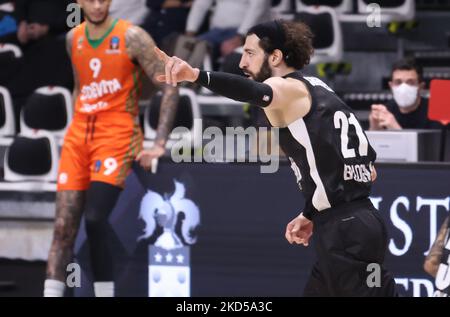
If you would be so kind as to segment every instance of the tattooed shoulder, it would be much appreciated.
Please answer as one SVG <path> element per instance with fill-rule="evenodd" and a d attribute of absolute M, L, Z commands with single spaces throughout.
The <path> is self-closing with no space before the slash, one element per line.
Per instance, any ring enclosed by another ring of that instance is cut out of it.
<path fill-rule="evenodd" d="M 141 66 L 147 75 L 152 78 L 157 71 L 159 71 L 161 64 L 155 55 L 154 50 L 155 46 L 155 42 L 147 32 L 141 28 L 137 26 L 132 26 L 128 28 L 125 36 L 127 51 L 130 57 Z"/>
<path fill-rule="evenodd" d="M 131 56 L 135 57 L 137 52 L 139 49 L 139 45 L 141 41 L 141 37 L 144 31 L 139 27 L 133 25 L 128 28 L 125 34 L 126 47 Z"/>

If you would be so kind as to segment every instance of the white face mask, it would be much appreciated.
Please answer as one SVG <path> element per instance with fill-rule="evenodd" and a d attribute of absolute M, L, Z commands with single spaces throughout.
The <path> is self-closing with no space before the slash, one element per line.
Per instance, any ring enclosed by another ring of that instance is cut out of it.
<path fill-rule="evenodd" d="M 418 86 L 414 86 L 404 83 L 400 85 L 392 88 L 394 100 L 395 100 L 399 107 L 403 108 L 412 106 L 416 101 L 418 96 Z"/>

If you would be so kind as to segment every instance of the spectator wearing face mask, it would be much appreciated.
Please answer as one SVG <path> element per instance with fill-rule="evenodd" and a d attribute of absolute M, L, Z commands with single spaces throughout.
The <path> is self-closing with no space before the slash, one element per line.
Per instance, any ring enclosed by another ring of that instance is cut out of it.
<path fill-rule="evenodd" d="M 392 68 L 391 79 L 389 84 L 393 94 L 393 100 L 385 105 L 381 104 L 375 104 L 371 106 L 371 112 L 369 116 L 370 130 L 383 130 L 420 129 L 438 129 L 441 127 L 439 123 L 428 119 L 428 99 L 422 97 L 421 93 L 425 87 L 422 76 L 422 69 L 412 60 L 406 58 L 395 63 Z"/>

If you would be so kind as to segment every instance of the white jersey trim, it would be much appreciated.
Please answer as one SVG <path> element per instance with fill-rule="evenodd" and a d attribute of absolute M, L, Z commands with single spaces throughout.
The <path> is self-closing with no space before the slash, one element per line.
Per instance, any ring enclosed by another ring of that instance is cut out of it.
<path fill-rule="evenodd" d="M 288 127 L 293 137 L 305 148 L 308 164 L 310 168 L 310 175 L 316 186 L 312 199 L 312 203 L 315 208 L 319 211 L 326 209 L 331 207 L 329 200 L 326 193 L 325 188 L 321 179 L 319 175 L 316 163 L 315 156 L 313 151 L 311 142 L 304 120 L 300 118 L 289 125 Z"/>

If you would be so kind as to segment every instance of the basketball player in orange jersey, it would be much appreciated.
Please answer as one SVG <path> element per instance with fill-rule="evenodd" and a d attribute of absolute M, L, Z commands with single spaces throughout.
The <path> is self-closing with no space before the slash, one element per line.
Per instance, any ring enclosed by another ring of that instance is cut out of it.
<path fill-rule="evenodd" d="M 75 103 L 75 115 L 65 137 L 60 161 L 56 199 L 56 212 L 54 234 L 47 265 L 47 277 L 44 288 L 44 296 L 63 296 L 65 287 L 67 265 L 72 261 L 74 244 L 83 211 L 85 215 L 87 237 L 89 241 L 95 296 L 114 296 L 113 263 L 108 237 L 108 218 L 124 185 L 124 181 L 134 159 L 146 170 L 150 168 L 152 160 L 163 155 L 167 136 L 171 130 L 178 101 L 178 90 L 168 85 L 160 86 L 153 77 L 165 67 L 153 53 L 155 45 L 151 37 L 140 28 L 122 20 L 115 20 L 108 15 L 111 0 L 77 0 L 84 13 L 86 22 L 71 30 L 67 35 L 67 46 L 73 65 L 75 81 L 74 95 Z M 143 72 L 151 79 L 153 83 L 164 91 L 156 141 L 153 148 L 146 150 L 142 149 L 143 138 L 137 118 Z"/>

